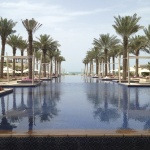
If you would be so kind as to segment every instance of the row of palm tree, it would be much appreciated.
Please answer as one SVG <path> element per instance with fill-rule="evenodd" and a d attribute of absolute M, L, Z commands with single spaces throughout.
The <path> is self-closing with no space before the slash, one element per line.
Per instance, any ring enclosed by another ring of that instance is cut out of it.
<path fill-rule="evenodd" d="M 22 19 L 22 23 L 26 30 L 28 34 L 28 40 L 23 40 L 22 36 L 18 35 L 15 35 L 16 31 L 12 29 L 15 27 L 15 26 L 17 22 L 12 21 L 14 20 L 3 19 L 1 16 L 0 21 L 0 31 L 1 43 L 2 47 L 1 51 L 0 78 L 3 78 L 3 70 L 5 51 L 5 45 L 7 44 L 12 47 L 13 56 L 17 55 L 16 54 L 16 50 L 19 49 L 21 52 L 21 56 L 25 55 L 24 54 L 24 51 L 27 50 L 27 56 L 31 56 L 28 58 L 29 78 L 32 79 L 32 70 L 33 64 L 32 60 L 33 54 L 34 52 L 37 62 L 40 60 L 41 60 L 43 64 L 44 78 L 46 75 L 46 63 L 50 63 L 51 61 L 51 74 L 52 72 L 52 61 L 56 60 L 55 61 L 55 63 L 57 63 L 55 71 L 59 72 L 60 73 L 61 68 L 60 68 L 62 60 L 63 61 L 65 61 L 65 59 L 62 55 L 61 57 L 61 53 L 58 49 L 58 48 L 60 45 L 58 42 L 58 41 L 53 40 L 53 38 L 46 34 L 41 35 L 38 37 L 35 38 L 38 40 L 33 40 L 33 33 L 37 31 L 42 25 L 32 18 L 33 19 L 27 20 L 29 19 L 23 20 Z M 13 76 L 15 76 L 15 57 L 13 60 Z M 23 75 L 23 58 L 21 61 L 21 75 Z M 40 56 L 42 55 L 43 57 Z M 42 57 L 42 61 L 41 59 Z"/>
<path fill-rule="evenodd" d="M 88 66 L 89 62 L 91 67 L 92 65 L 93 59 L 96 60 L 96 67 L 98 62 L 100 65 L 102 62 L 105 66 L 104 70 L 105 74 L 103 75 L 107 76 L 108 72 L 108 63 L 110 69 L 110 58 L 112 58 L 113 70 L 115 70 L 115 57 L 120 57 L 122 54 L 123 58 L 123 79 L 126 80 L 127 74 L 127 56 L 128 52 L 134 54 L 135 56 L 139 56 L 139 52 L 142 51 L 146 51 L 144 52 L 150 53 L 150 24 L 147 28 L 138 24 L 138 23 L 141 18 L 142 17 L 137 17 L 137 13 L 132 16 L 126 16 L 122 17 L 119 15 L 118 17 L 114 17 L 115 19 L 115 23 L 116 24 L 112 25 L 116 32 L 116 33 L 122 37 L 122 40 L 118 39 L 117 36 L 106 34 L 100 34 L 99 39 L 94 38 L 93 42 L 94 48 L 92 48 L 89 52 L 88 50 L 86 56 L 83 60 L 84 65 L 85 63 L 85 74 L 88 74 Z M 131 36 L 136 33 L 143 28 L 145 35 L 141 36 L 139 35 Z M 138 58 L 136 58 L 136 76 L 138 76 Z M 96 74 L 99 74 L 99 71 L 97 66 L 96 72 Z M 91 75 L 91 70 L 89 72 Z M 94 50 L 97 49 L 97 51 Z"/>

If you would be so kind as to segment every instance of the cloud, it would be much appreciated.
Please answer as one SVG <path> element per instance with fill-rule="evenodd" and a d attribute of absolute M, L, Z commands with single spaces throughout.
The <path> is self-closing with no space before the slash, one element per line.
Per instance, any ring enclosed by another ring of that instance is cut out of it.
<path fill-rule="evenodd" d="M 106 9 L 95 9 L 87 11 L 78 11 L 69 13 L 69 16 L 81 16 L 90 15 L 97 14 L 103 12 L 107 12 L 111 10 L 107 8 L 108 9 L 104 8 Z"/>

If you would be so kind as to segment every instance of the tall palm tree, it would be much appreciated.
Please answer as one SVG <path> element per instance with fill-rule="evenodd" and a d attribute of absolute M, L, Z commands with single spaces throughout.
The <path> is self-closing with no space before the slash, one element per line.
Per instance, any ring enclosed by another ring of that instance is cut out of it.
<path fill-rule="evenodd" d="M 116 24 L 112 25 L 118 34 L 122 37 L 123 41 L 123 79 L 126 80 L 127 72 L 127 57 L 128 45 L 128 41 L 130 36 L 138 31 L 144 27 L 137 24 L 141 17 L 137 17 L 137 14 L 132 15 L 134 16 L 128 16 L 122 17 L 119 15 L 118 17 L 114 17 L 115 19 L 115 23 Z"/>
<path fill-rule="evenodd" d="M 53 67 L 52 62 L 53 64 L 53 60 L 57 52 L 55 51 L 59 49 L 57 48 L 61 45 L 57 42 L 59 41 L 53 41 L 50 46 L 50 47 L 47 52 L 47 56 L 49 60 L 50 64 L 50 76 L 52 76 Z"/>
<path fill-rule="evenodd" d="M 55 67 L 55 75 L 58 76 L 58 64 L 57 61 L 58 63 L 57 59 L 58 59 L 60 55 L 60 51 L 57 49 L 54 54 Z"/>
<path fill-rule="evenodd" d="M 17 31 L 13 30 L 13 29 L 17 22 L 13 22 L 13 20 L 9 20 L 5 18 L 3 19 L 1 16 L 0 21 L 0 31 L 1 43 L 2 47 L 1 52 L 1 57 L 0 72 L 0 77 L 3 78 L 3 72 L 4 58 L 3 56 L 5 55 L 5 50 L 6 40 L 9 35 L 14 33 Z"/>
<path fill-rule="evenodd" d="M 41 57 L 41 51 L 35 51 L 35 55 L 36 63 L 36 67 L 37 71 L 39 68 L 38 67 L 39 65 L 38 64 Z"/>
<path fill-rule="evenodd" d="M 147 41 L 145 36 L 142 36 L 138 35 L 129 39 L 130 44 L 129 45 L 131 48 L 131 54 L 132 52 L 135 56 L 139 56 L 140 51 L 144 51 L 148 53 L 150 53 L 150 52 L 147 48 Z M 136 73 L 136 77 L 140 76 L 139 75 L 138 72 L 138 68 L 139 60 L 140 59 L 136 58 L 136 65 L 135 63 L 136 68 L 136 72 L 134 73 Z"/>
<path fill-rule="evenodd" d="M 35 46 L 42 50 L 43 56 L 43 60 L 44 66 L 43 64 L 44 73 L 44 77 L 46 77 L 46 63 L 45 65 L 46 61 L 46 57 L 47 51 L 51 50 L 51 49 L 53 46 L 56 50 L 58 45 L 59 46 L 60 46 L 57 41 L 54 41 L 52 37 L 49 36 L 51 35 L 43 34 L 45 35 L 40 35 L 39 39 L 37 36 L 38 41 L 34 41 L 34 45 L 37 45 Z"/>
<path fill-rule="evenodd" d="M 117 37 L 113 35 L 111 36 L 108 34 L 101 34 L 99 38 L 99 39 L 94 38 L 93 45 L 96 45 L 94 46 L 101 48 L 99 49 L 103 49 L 105 56 L 105 76 L 107 76 L 107 64 L 108 52 L 113 46 L 117 45 L 120 41 L 121 40 L 117 39 Z"/>
<path fill-rule="evenodd" d="M 111 58 L 112 56 L 112 68 L 113 72 L 112 72 L 114 76 L 115 72 L 114 69 L 115 71 L 115 63 L 116 65 L 115 61 L 115 57 L 117 57 L 120 53 L 122 50 L 122 45 L 116 45 L 114 46 L 113 46 L 109 52 L 108 56 L 109 55 Z"/>
<path fill-rule="evenodd" d="M 17 55 L 16 54 L 17 47 L 18 47 L 20 42 L 22 39 L 22 37 L 21 36 L 12 34 L 13 35 L 9 35 L 6 42 L 8 45 L 12 47 L 13 52 L 13 56 Z M 16 59 L 14 57 L 13 59 L 13 76 L 15 76 L 15 63 Z"/>
<path fill-rule="evenodd" d="M 86 56 L 86 58 L 84 58 L 82 62 L 83 62 L 85 66 L 84 69 L 84 75 L 88 75 L 88 66 L 89 60 Z"/>
<path fill-rule="evenodd" d="M 21 56 L 25 55 L 24 54 L 24 51 L 28 48 L 28 44 L 26 40 L 20 40 L 18 47 L 19 48 L 21 52 Z M 21 59 L 21 76 L 23 76 L 23 59 Z"/>
<path fill-rule="evenodd" d="M 61 75 L 61 65 L 62 61 L 65 61 L 65 58 L 63 56 L 59 56 L 57 59 L 58 65 L 58 73 L 60 77 Z"/>
<path fill-rule="evenodd" d="M 96 65 L 96 73 L 98 76 L 99 72 L 99 61 L 100 53 L 100 49 L 97 47 L 93 47 L 95 48 L 92 48 L 93 57 L 94 57 Z"/>
<path fill-rule="evenodd" d="M 93 62 L 94 56 L 92 51 L 90 50 L 91 51 L 87 51 L 87 56 L 86 57 L 88 58 L 90 66 L 90 72 L 89 70 L 90 75 L 92 75 L 94 70 L 93 66 Z"/>
<path fill-rule="evenodd" d="M 24 20 L 22 20 L 22 23 L 24 27 L 25 27 L 28 33 L 28 40 L 29 44 L 28 55 L 32 57 L 33 55 L 33 50 L 32 46 L 33 38 L 33 34 L 36 30 L 40 28 L 42 24 L 41 24 L 34 20 L 34 18 L 33 18 L 29 20 L 28 19 Z M 28 62 L 29 68 L 29 78 L 32 79 L 32 59 L 30 58 Z"/>

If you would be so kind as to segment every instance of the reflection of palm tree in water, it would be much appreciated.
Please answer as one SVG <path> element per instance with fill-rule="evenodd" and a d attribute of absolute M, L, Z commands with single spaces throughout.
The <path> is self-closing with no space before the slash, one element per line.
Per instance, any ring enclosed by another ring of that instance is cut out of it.
<path fill-rule="evenodd" d="M 50 121 L 51 118 L 53 118 L 53 116 L 57 115 L 58 111 L 56 108 L 56 103 L 53 103 L 52 99 L 51 98 L 51 97 L 53 94 L 51 89 L 50 93 L 47 94 L 46 91 L 46 84 L 44 84 L 44 89 L 43 87 L 44 92 L 44 96 L 42 108 L 42 112 L 40 116 L 41 118 L 41 122 L 46 121 Z"/>
<path fill-rule="evenodd" d="M 150 105 L 148 104 L 143 105 L 145 106 L 140 106 L 139 101 L 139 88 L 135 88 L 135 103 L 131 103 L 130 109 L 131 107 L 132 111 L 133 109 L 136 110 L 144 110 Z"/>
<path fill-rule="evenodd" d="M 115 119 L 119 117 L 119 115 L 116 109 L 110 108 L 108 108 L 108 95 L 107 90 L 108 92 L 107 87 L 107 83 L 105 83 L 104 92 L 104 108 L 99 108 L 101 107 L 97 108 L 98 109 L 94 112 L 94 116 L 97 117 L 99 117 L 101 121 L 105 121 L 109 122 L 110 119 Z"/>
<path fill-rule="evenodd" d="M 16 101 L 16 89 L 14 87 L 13 92 L 13 110 L 16 111 L 17 110 Z M 19 121 L 19 117 L 17 115 L 14 115 L 10 116 L 11 123 L 12 122 L 15 123 L 13 122 L 18 122 Z"/>
<path fill-rule="evenodd" d="M 7 132 L 13 131 L 11 130 L 17 126 L 12 125 L 9 123 L 8 122 L 8 121 L 5 115 L 6 115 L 5 112 L 5 106 L 4 97 L 2 97 L 1 100 L 2 112 L 2 116 L 3 114 L 2 120 L 0 124 L 0 130 L 2 131 L 6 131 L 4 132 L 9 131 Z"/>
<path fill-rule="evenodd" d="M 128 129 L 128 115 L 127 117 L 128 113 L 127 115 L 128 103 L 128 95 L 127 88 L 125 87 L 123 87 L 123 122 L 122 129 Z"/>
<path fill-rule="evenodd" d="M 41 115 L 40 115 L 42 123 L 44 121 L 49 121 L 49 116 L 50 116 L 48 108 L 46 101 L 46 84 L 44 84 L 44 98 L 42 107 L 42 111 Z"/>
<path fill-rule="evenodd" d="M 27 100 L 28 110 L 28 119 L 29 125 L 28 128 L 29 126 L 28 131 L 30 133 L 32 133 L 33 127 L 33 104 L 32 100 L 33 90 L 31 86 L 29 89 L 28 87 L 28 96 Z"/>
<path fill-rule="evenodd" d="M 123 99 L 122 101 L 123 105 L 122 103 L 123 107 L 123 123 L 121 127 L 117 130 L 117 132 L 122 133 L 126 132 L 124 133 L 130 133 L 135 132 L 135 130 L 131 128 L 129 128 L 128 117 L 128 111 L 129 97 L 129 92 L 127 87 L 123 86 L 122 87 L 122 91 L 123 97 L 122 95 Z"/>
<path fill-rule="evenodd" d="M 27 109 L 27 107 L 24 102 L 24 90 L 25 89 L 21 88 L 21 103 L 19 107 L 18 106 L 18 110 L 22 111 L 23 110 Z"/>

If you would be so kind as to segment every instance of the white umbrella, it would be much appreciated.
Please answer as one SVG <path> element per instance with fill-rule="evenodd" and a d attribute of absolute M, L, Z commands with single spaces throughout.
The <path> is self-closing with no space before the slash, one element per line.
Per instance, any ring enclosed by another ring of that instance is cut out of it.
<path fill-rule="evenodd" d="M 3 73 L 8 73 L 6 72 L 11 73 L 14 71 L 10 68 L 4 67 L 3 69 Z"/>
<path fill-rule="evenodd" d="M 7 67 L 5 67 L 4 66 L 3 71 L 7 71 L 7 69 Z M 13 69 L 9 68 L 8 69 L 9 70 L 13 71 Z"/>
<path fill-rule="evenodd" d="M 149 74 L 150 70 L 143 68 L 145 69 L 143 69 L 140 71 L 141 73 L 146 72 L 147 73 L 148 72 Z"/>
<path fill-rule="evenodd" d="M 29 69 L 26 69 L 22 72 L 24 73 L 28 73 L 29 71 Z"/>
<path fill-rule="evenodd" d="M 15 73 L 21 73 L 21 71 L 15 71 Z"/>

